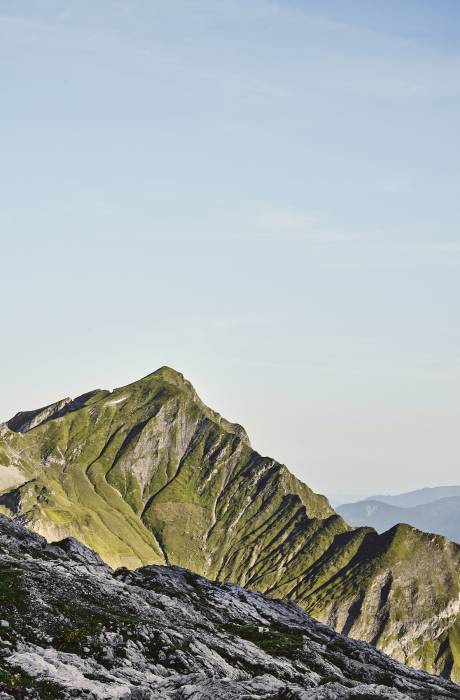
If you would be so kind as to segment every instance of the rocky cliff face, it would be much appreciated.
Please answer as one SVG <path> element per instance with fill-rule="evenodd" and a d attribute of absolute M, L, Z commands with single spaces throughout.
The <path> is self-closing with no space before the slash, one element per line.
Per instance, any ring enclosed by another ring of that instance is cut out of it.
<path fill-rule="evenodd" d="M 0 461 L 4 473 L 19 479 L 0 496 L 2 512 L 18 519 L 50 540 L 73 536 L 98 552 L 108 564 L 133 568 L 149 564 L 176 564 L 218 581 L 231 581 L 296 603 L 317 618 L 354 637 L 366 640 L 412 666 L 460 680 L 460 547 L 439 536 L 425 534 L 407 526 L 397 526 L 380 536 L 369 528 L 350 528 L 333 510 L 325 498 L 313 493 L 282 465 L 253 451 L 243 427 L 230 423 L 202 403 L 191 385 L 177 372 L 164 367 L 140 381 L 112 392 L 97 391 L 35 411 L 19 414 L 0 430 Z"/>
<path fill-rule="evenodd" d="M 274 600 L 236 585 L 211 582 L 179 567 L 148 566 L 134 571 L 109 569 L 96 554 L 71 538 L 49 546 L 43 538 L 0 515 L 0 698 L 107 700 L 117 698 L 125 700 L 207 700 L 245 698 L 273 700 L 410 700 L 448 700 L 460 697 L 460 688 L 443 679 L 408 669 L 364 643 L 353 641 L 316 622 L 292 602 Z"/>

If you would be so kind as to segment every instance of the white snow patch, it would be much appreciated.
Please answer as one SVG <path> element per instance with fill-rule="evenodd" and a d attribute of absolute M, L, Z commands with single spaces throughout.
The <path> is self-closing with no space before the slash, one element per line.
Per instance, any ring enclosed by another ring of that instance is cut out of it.
<path fill-rule="evenodd" d="M 121 403 L 125 401 L 130 397 L 127 396 L 125 396 L 117 399 L 113 399 L 105 402 L 105 404 L 106 406 L 111 405 L 113 405 Z"/>

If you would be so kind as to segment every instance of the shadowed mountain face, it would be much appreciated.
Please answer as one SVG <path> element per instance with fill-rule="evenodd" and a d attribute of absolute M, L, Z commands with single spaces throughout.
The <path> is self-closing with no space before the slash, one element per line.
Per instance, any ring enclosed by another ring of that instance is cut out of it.
<path fill-rule="evenodd" d="M 113 571 L 93 552 L 71 538 L 49 545 L 43 538 L 0 515 L 0 698 L 20 700 L 60 699 L 103 700 L 234 700 L 245 698 L 272 700 L 453 700 L 459 697 L 460 689 L 449 681 L 404 667 L 365 643 L 351 640 L 316 622 L 292 602 L 278 601 L 232 584 L 213 583 L 182 568 L 150 566 L 133 571 L 122 569 Z"/>
<path fill-rule="evenodd" d="M 137 382 L 110 392 L 98 391 L 36 411 L 18 415 L 0 430 L 0 481 L 4 486 L 0 502 L 4 513 L 20 520 L 52 541 L 71 535 L 98 552 L 110 565 L 132 568 L 148 564 L 172 564 L 182 566 L 214 580 L 235 582 L 297 603 L 313 616 L 354 637 L 369 641 L 405 663 L 460 680 L 460 547 L 439 536 L 426 534 L 402 524 L 381 535 L 369 528 L 351 529 L 322 496 L 316 495 L 282 465 L 253 451 L 243 427 L 230 423 L 202 403 L 191 385 L 178 373 L 165 367 Z"/>
<path fill-rule="evenodd" d="M 371 526 L 381 533 L 398 523 L 406 523 L 421 530 L 438 533 L 456 542 L 460 542 L 460 496 L 455 497 L 440 498 L 431 502 L 409 507 L 400 507 L 381 502 L 372 499 L 343 505 L 337 508 L 337 512 L 345 518 L 350 525 L 357 526 Z"/>

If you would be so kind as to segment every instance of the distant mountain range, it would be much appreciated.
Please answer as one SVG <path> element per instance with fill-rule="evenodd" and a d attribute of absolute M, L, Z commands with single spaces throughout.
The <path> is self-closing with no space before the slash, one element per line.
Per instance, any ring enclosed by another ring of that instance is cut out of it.
<path fill-rule="evenodd" d="M 427 534 L 406 525 L 396 525 L 383 535 L 368 527 L 351 528 L 327 501 L 293 476 L 285 466 L 254 451 L 243 428 L 225 419 L 202 402 L 190 383 L 177 371 L 164 367 L 138 381 L 111 391 L 96 390 L 75 399 L 65 398 L 48 407 L 20 413 L 0 427 L 0 511 L 54 541 L 72 536 L 93 549 L 111 566 L 133 569 L 146 564 L 177 565 L 219 582 L 231 582 L 296 603 L 319 620 L 352 637 L 370 642 L 401 662 L 460 681 L 460 546 L 438 535 Z"/>
<path fill-rule="evenodd" d="M 405 523 L 422 530 L 432 532 L 443 535 L 456 542 L 460 542 L 460 486 L 456 485 L 422 489 L 397 495 L 379 495 L 356 502 L 344 504 L 337 508 L 337 512 L 353 526 L 369 526 L 374 528 L 379 532 L 384 532 L 398 523 Z"/>
<path fill-rule="evenodd" d="M 386 503 L 390 505 L 404 507 L 410 507 L 427 504 L 443 498 L 460 497 L 460 485 L 454 485 L 450 486 L 445 486 L 425 488 L 394 495 L 377 495 L 364 499 Z"/>

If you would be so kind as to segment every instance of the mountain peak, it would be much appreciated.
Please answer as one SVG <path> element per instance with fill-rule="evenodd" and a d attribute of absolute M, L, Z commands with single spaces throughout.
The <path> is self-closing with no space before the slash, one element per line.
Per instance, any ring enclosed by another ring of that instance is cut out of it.
<path fill-rule="evenodd" d="M 147 564 L 175 564 L 219 581 L 230 581 L 299 603 L 304 609 L 340 631 L 373 642 L 400 660 L 460 679 L 459 631 L 460 547 L 402 524 L 383 536 L 368 528 L 351 529 L 331 508 L 326 498 L 316 494 L 279 463 L 252 450 L 244 430 L 205 405 L 183 374 L 169 367 L 162 367 L 138 381 L 110 392 L 98 391 L 33 412 L 34 426 L 20 435 L 9 431 L 0 437 L 0 460 L 2 471 L 20 475 L 20 483 L 0 490 L 0 511 L 18 518 L 51 541 L 73 537 L 98 552 L 102 559 L 116 567 L 134 568 Z"/>
<path fill-rule="evenodd" d="M 196 392 L 190 381 L 186 379 L 182 373 L 168 366 L 163 366 L 146 375 L 127 384 L 115 388 L 112 393 L 141 389 L 144 394 L 151 392 L 155 393 L 159 386 L 166 384 L 182 392 L 185 392 L 196 397 Z"/>
<path fill-rule="evenodd" d="M 165 381 L 169 381 L 173 383 L 184 384 L 189 385 L 190 383 L 185 378 L 183 374 L 177 370 L 167 365 L 163 365 L 137 381 L 142 381 L 147 380 L 151 378 L 155 378 L 162 379 Z"/>
<path fill-rule="evenodd" d="M 113 392 L 120 392 L 134 388 L 141 388 L 147 392 L 152 390 L 152 394 L 160 387 L 165 384 L 172 386 L 181 393 L 185 394 L 193 403 L 199 407 L 205 416 L 227 432 L 237 435 L 245 444 L 250 445 L 250 440 L 243 426 L 237 423 L 229 421 L 217 412 L 210 408 L 203 402 L 192 384 L 182 373 L 175 369 L 165 365 L 138 380 L 117 389 Z"/>

